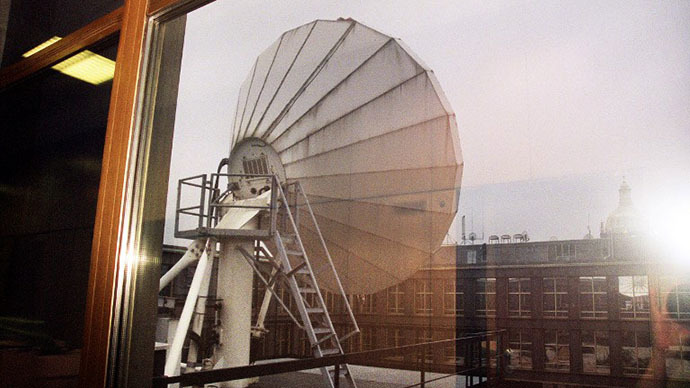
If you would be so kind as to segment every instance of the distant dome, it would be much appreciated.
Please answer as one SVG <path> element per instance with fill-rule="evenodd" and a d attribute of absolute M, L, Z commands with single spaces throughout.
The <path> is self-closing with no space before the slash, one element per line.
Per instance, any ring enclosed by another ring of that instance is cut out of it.
<path fill-rule="evenodd" d="M 608 217 L 605 224 L 604 232 L 608 235 L 633 235 L 640 234 L 644 229 L 644 223 L 642 217 L 632 203 L 631 193 L 631 189 L 629 185 L 624 179 L 619 189 L 619 205 Z"/>
<path fill-rule="evenodd" d="M 591 230 L 588 226 L 588 232 L 583 238 L 583 239 L 588 240 L 590 240 L 594 238 L 591 232 Z"/>

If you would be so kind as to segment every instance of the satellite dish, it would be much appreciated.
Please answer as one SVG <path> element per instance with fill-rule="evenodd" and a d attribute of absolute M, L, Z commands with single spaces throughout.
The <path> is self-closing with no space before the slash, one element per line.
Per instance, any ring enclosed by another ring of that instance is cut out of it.
<path fill-rule="evenodd" d="M 462 159 L 455 116 L 432 71 L 401 42 L 350 19 L 318 20 L 286 32 L 259 56 L 240 90 L 233 127 L 229 169 L 231 173 L 273 173 L 288 181 L 299 180 L 312 206 L 343 285 L 348 293 L 373 293 L 400 282 L 414 273 L 440 246 L 456 213 L 462 172 Z M 317 248 L 315 228 L 306 217 L 300 217 L 300 232 L 315 269 L 323 262 Z M 246 197 L 265 189 L 265 181 L 231 181 Z M 335 278 L 325 277 L 318 280 L 327 289 L 335 289 Z"/>

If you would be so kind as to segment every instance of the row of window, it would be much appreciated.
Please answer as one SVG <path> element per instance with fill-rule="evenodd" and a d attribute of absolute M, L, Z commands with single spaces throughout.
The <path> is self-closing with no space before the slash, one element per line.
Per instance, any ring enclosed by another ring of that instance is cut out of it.
<path fill-rule="evenodd" d="M 385 328 L 363 327 L 360 334 L 342 345 L 347 353 L 383 348 L 398 347 L 415 343 L 426 343 L 434 340 L 431 329 L 419 329 L 408 333 L 399 328 Z M 622 372 L 626 375 L 647 375 L 651 373 L 650 366 L 652 355 L 652 341 L 648 331 L 622 331 L 620 350 Z M 609 331 L 592 331 L 584 330 L 580 332 L 582 360 L 582 373 L 610 375 L 611 371 Z M 559 330 L 539 330 L 539 336 L 543 338 L 543 369 L 549 371 L 571 372 L 571 337 L 569 331 Z M 436 362 L 451 365 L 466 366 L 468 351 L 478 351 L 473 359 L 485 364 L 488 358 L 497 354 L 497 345 L 495 341 L 483 341 L 480 348 L 476 349 L 457 348 L 454 343 L 449 343 L 441 349 L 429 349 L 424 355 L 425 362 L 430 363 Z M 686 379 L 690 377 L 690 334 L 675 333 L 664 352 L 666 376 Z M 534 369 L 533 355 L 535 351 L 534 330 L 522 329 L 511 329 L 508 334 L 509 363 L 512 368 L 529 370 Z M 295 354 L 290 350 L 293 326 L 280 325 L 274 329 L 275 337 L 272 341 L 276 355 L 284 355 Z M 299 354 L 303 356 L 311 354 L 311 348 L 303 331 L 299 329 Z M 437 332 L 435 340 L 454 337 L 452 332 Z M 405 357 L 401 354 L 387 357 L 388 360 L 402 362 Z M 410 338 L 408 334 L 413 334 L 415 338 Z"/>
<path fill-rule="evenodd" d="M 628 319 L 649 319 L 649 295 L 646 276 L 620 276 L 619 281 L 619 298 L 621 318 Z M 580 318 L 606 318 L 608 314 L 606 277 L 580 277 L 578 298 L 580 306 Z M 542 278 L 542 313 L 544 317 L 568 317 L 568 297 L 567 278 L 563 277 Z M 532 278 L 508 278 L 508 313 L 509 317 L 528 317 L 532 316 L 531 289 Z M 477 278 L 475 285 L 475 307 L 477 316 L 496 316 L 496 278 Z M 464 285 L 456 280 L 444 280 L 444 314 L 459 315 L 464 314 Z M 431 297 L 426 294 L 420 295 L 417 289 L 417 284 L 429 284 L 423 281 L 415 281 L 415 314 L 431 313 Z M 418 308 L 417 299 L 422 300 L 424 309 Z M 391 308 L 388 313 L 393 313 Z"/>
<path fill-rule="evenodd" d="M 650 319 L 650 302 L 648 280 L 647 276 L 617 276 L 618 292 L 617 299 L 621 319 Z M 581 318 L 606 318 L 608 314 L 608 294 L 606 277 L 592 276 L 578 278 L 578 289 L 577 300 L 579 304 Z M 568 279 L 564 277 L 542 277 L 542 316 L 548 318 L 568 317 L 569 313 L 569 304 Z M 659 295 L 664 317 L 674 319 L 690 319 L 690 287 L 668 278 L 661 278 L 662 285 Z M 508 313 L 509 317 L 532 317 L 532 278 L 508 278 L 508 289 L 507 293 Z M 496 278 L 477 278 L 475 282 L 475 311 L 477 316 L 491 317 L 496 315 Z M 463 316 L 465 310 L 465 286 L 462 280 L 445 279 L 443 289 L 443 314 Z M 414 280 L 414 314 L 427 315 L 432 313 L 432 303 L 433 299 L 429 281 L 423 280 Z M 402 314 L 403 293 L 400 286 L 394 286 L 387 290 L 387 313 L 392 314 Z"/>
<path fill-rule="evenodd" d="M 650 373 L 650 363 L 652 356 L 652 344 L 649 332 L 645 331 L 623 331 L 622 336 L 621 356 L 623 373 L 630 375 L 641 375 Z M 610 362 L 609 333 L 605 331 L 581 331 L 582 349 L 582 365 L 584 373 L 609 374 L 611 367 Z M 545 330 L 543 334 L 544 344 L 544 367 L 547 370 L 570 372 L 570 337 L 567 331 L 551 330 Z M 666 375 L 670 377 L 690 377 L 690 336 L 678 333 L 673 336 L 671 344 L 665 352 Z M 532 332 L 528 330 L 514 330 L 509 333 L 509 347 L 511 351 L 510 363 L 513 368 L 520 369 L 533 369 L 532 357 L 533 353 Z"/>
<path fill-rule="evenodd" d="M 597 245 L 590 242 L 584 244 L 580 243 L 565 242 L 551 243 L 548 247 L 532 245 L 533 244 L 518 245 L 512 244 L 507 246 L 501 245 L 487 248 L 493 251 L 493 254 L 488 252 L 486 246 L 478 246 L 475 248 L 465 248 L 466 252 L 464 256 L 467 264 L 486 263 L 489 255 L 495 260 L 502 263 L 529 262 L 548 262 L 571 261 L 579 258 L 589 261 L 596 260 L 600 260 L 609 256 L 610 250 L 608 241 L 601 240 Z"/>
<path fill-rule="evenodd" d="M 650 296 L 647 276 L 617 276 L 618 291 L 616 296 L 621 319 L 650 319 Z M 596 276 L 578 277 L 578 292 L 574 297 L 579 305 L 579 318 L 604 319 L 608 317 L 608 302 L 609 294 L 606 277 Z M 568 277 L 547 277 L 541 279 L 542 292 L 541 296 L 542 314 L 543 318 L 564 318 L 569 316 L 569 301 L 571 296 L 568 290 Z M 690 319 L 690 286 L 676 282 L 669 278 L 662 278 L 659 299 L 663 317 L 674 319 Z M 354 312 L 358 314 L 377 314 L 377 301 L 384 295 L 386 313 L 390 315 L 404 315 L 405 292 L 401 284 L 388 288 L 383 294 L 355 295 L 350 296 L 349 301 Z M 534 278 L 508 278 L 507 303 L 509 317 L 533 317 L 533 297 L 539 297 L 532 292 Z M 496 278 L 478 278 L 474 280 L 474 295 L 475 315 L 481 317 L 496 317 Z M 446 315 L 461 316 L 465 315 L 465 282 L 472 279 L 443 279 L 442 312 Z M 432 315 L 434 310 L 433 302 L 434 298 L 430 280 L 415 279 L 414 284 L 413 312 L 418 315 Z M 332 312 L 338 312 L 342 307 L 341 297 L 325 291 L 322 293 L 327 309 Z M 285 305 L 290 307 L 292 303 L 290 294 L 282 287 L 276 290 Z M 255 306 L 260 305 L 263 288 L 260 283 L 256 289 Z M 316 305 L 315 301 L 307 299 L 307 304 Z"/>

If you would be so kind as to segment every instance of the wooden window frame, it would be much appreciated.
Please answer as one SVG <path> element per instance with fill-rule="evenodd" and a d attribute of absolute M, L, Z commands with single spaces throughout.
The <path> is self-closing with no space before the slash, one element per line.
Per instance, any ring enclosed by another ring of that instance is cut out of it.
<path fill-rule="evenodd" d="M 142 114 L 147 59 L 155 41 L 153 35 L 157 24 L 188 13 L 215 0 L 125 0 L 123 6 L 69 34 L 59 41 L 39 52 L 12 65 L 0 69 L 0 90 L 8 89 L 74 54 L 119 33 L 118 49 L 111 93 L 91 251 L 91 256 L 79 380 L 80 386 L 97 387 L 132 385 L 127 382 L 136 381 L 138 386 L 151 383 L 151 375 L 145 367 L 142 376 L 136 376 L 137 371 L 119 370 L 118 365 L 129 365 L 121 358 L 129 358 L 127 345 L 123 343 L 122 335 L 138 318 L 132 316 L 132 306 L 125 296 L 129 294 L 127 289 L 132 287 L 132 277 L 138 276 L 137 265 L 146 258 L 138 256 L 132 259 L 131 245 L 141 227 L 132 213 L 140 200 L 135 194 L 137 185 L 143 182 L 136 172 L 141 172 L 139 143 L 144 139 L 138 128 Z"/>

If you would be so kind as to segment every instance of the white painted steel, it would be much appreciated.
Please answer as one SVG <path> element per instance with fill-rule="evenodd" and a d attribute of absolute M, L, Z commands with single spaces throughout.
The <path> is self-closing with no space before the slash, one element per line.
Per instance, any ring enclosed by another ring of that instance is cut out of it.
<path fill-rule="evenodd" d="M 191 264 L 199 259 L 205 248 L 206 240 L 204 237 L 199 239 L 195 240 L 189 245 L 187 250 L 180 260 L 162 276 L 159 282 L 159 292 L 169 284 L 180 272 Z"/>
<path fill-rule="evenodd" d="M 255 330 L 252 330 L 252 334 L 256 337 L 260 337 L 263 336 L 265 329 L 265 319 L 269 309 L 272 296 L 270 291 L 267 287 L 262 298 L 262 303 L 258 313 L 256 323 L 254 326 Z M 271 272 L 271 277 L 276 275 L 277 270 L 274 268 Z"/>
<path fill-rule="evenodd" d="M 221 331 L 220 336 L 220 345 L 216 351 L 219 357 L 225 359 L 225 367 L 243 366 L 248 365 L 250 360 L 251 309 L 253 270 L 245 261 L 236 247 L 241 246 L 250 251 L 253 247 L 253 242 L 225 239 L 222 242 L 221 255 L 222 259 L 219 261 L 217 297 L 222 300 L 222 308 L 220 312 Z M 221 387 L 236 388 L 244 388 L 250 383 L 245 379 L 217 384 Z"/>
<path fill-rule="evenodd" d="M 224 299 L 224 307 L 221 311 L 221 320 L 225 325 L 220 338 L 231 345 L 221 352 L 222 356 L 230 366 L 247 365 L 249 361 L 249 336 L 251 324 L 252 269 L 235 249 L 235 241 L 227 238 L 223 243 L 223 254 L 219 264 L 219 283 L 217 294 L 220 299 Z M 199 259 L 172 342 L 167 353 L 164 374 L 168 376 L 179 375 L 182 349 L 195 309 L 198 314 L 203 314 L 205 310 L 205 300 L 201 301 L 202 306 L 196 307 L 201 293 L 207 296 L 211 274 L 211 267 L 206 249 L 206 239 L 196 239 L 189 247 L 184 256 L 160 279 L 159 290 L 163 288 L 185 268 Z M 263 209 L 234 207 L 226 211 L 216 228 L 221 229 L 229 229 L 256 228 L 256 215 Z M 234 206 L 266 206 L 270 204 L 271 191 L 251 199 L 233 201 Z M 203 322 L 198 319 L 193 328 L 199 335 Z M 246 386 L 245 380 L 227 386 L 235 387 Z M 215 241 L 213 244 L 211 255 L 215 255 Z M 236 333 L 247 333 L 245 342 L 244 336 Z M 229 310 L 236 313 L 227 315 Z"/>
<path fill-rule="evenodd" d="M 201 338 L 206 308 L 206 306 L 209 294 L 210 282 L 213 266 L 213 261 L 218 252 L 215 248 L 216 243 L 212 240 L 209 244 L 210 249 L 208 252 L 210 262 L 206 266 L 203 276 L 197 301 L 195 306 L 194 313 L 191 324 L 191 330 Z M 192 365 L 196 362 L 198 354 L 198 344 L 194 341 L 190 341 L 190 343 L 187 360 L 187 365 Z"/>
<path fill-rule="evenodd" d="M 180 317 L 171 346 L 167 355 L 164 370 L 164 374 L 168 376 L 180 375 L 180 365 L 182 349 L 190 324 L 201 286 L 208 262 L 208 257 L 204 252 L 200 258 Z"/>
<path fill-rule="evenodd" d="M 335 21 L 318 20 L 288 31 L 260 55 L 242 87 L 238 101 L 231 147 L 248 138 L 260 138 L 278 152 L 288 180 L 298 179 L 302 184 L 311 204 L 347 293 L 369 293 L 378 291 L 406 279 L 439 248 L 455 215 L 462 173 L 462 158 L 455 116 L 432 71 L 402 42 L 350 19 L 339 19 Z M 315 269 L 325 264 L 314 226 L 306 217 L 300 217 L 300 228 Z M 334 276 L 324 276 L 318 280 L 326 289 L 337 290 Z"/>

